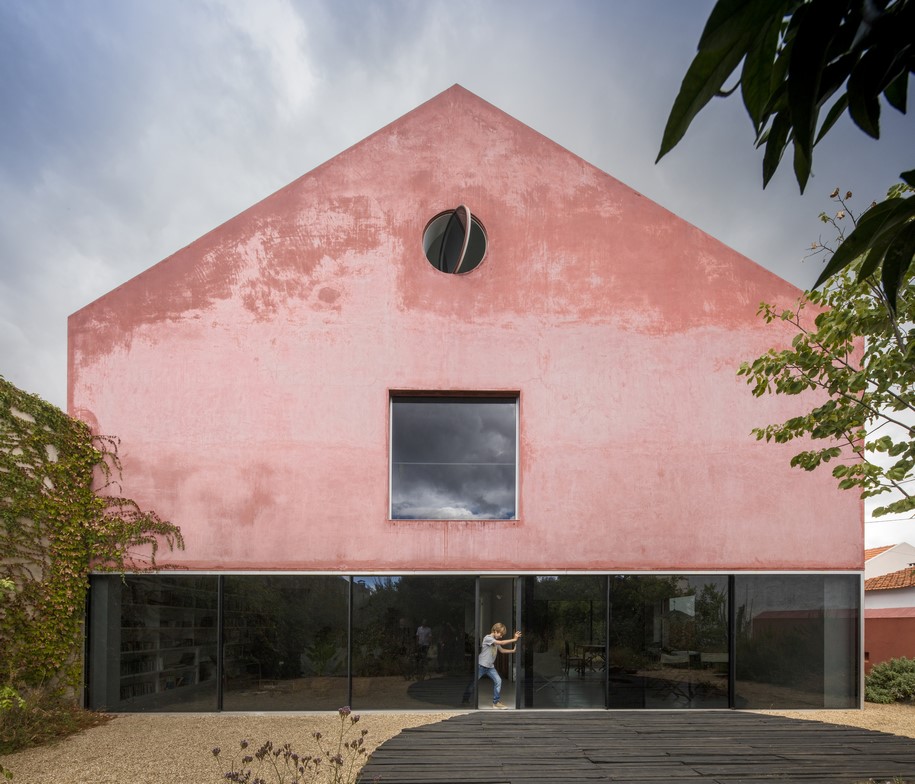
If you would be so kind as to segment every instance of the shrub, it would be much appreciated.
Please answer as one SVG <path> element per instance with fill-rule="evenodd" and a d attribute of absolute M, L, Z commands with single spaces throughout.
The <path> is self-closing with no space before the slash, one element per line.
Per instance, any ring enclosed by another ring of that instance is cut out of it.
<path fill-rule="evenodd" d="M 72 700 L 61 696 L 51 687 L 25 689 L 18 693 L 9 687 L 0 688 L 0 754 L 6 754 L 59 739 L 109 720 L 110 716 L 82 709 L 73 704 Z"/>
<path fill-rule="evenodd" d="M 865 700 L 876 703 L 889 703 L 915 700 L 915 659 L 901 657 L 876 664 L 865 679 Z"/>

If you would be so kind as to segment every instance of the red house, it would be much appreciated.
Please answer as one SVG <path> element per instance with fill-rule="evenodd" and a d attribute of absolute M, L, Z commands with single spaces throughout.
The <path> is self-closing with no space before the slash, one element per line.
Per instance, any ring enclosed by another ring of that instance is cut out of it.
<path fill-rule="evenodd" d="M 760 300 L 790 304 L 800 294 L 794 287 L 457 85 L 354 146 L 73 315 L 69 323 L 69 408 L 99 431 L 120 436 L 126 494 L 182 527 L 187 549 L 164 556 L 168 572 L 92 578 L 87 679 L 90 706 L 115 710 L 235 710 L 456 707 L 474 671 L 479 639 L 495 620 L 525 631 L 517 657 L 500 664 L 507 681 L 503 699 L 519 707 L 847 707 L 859 704 L 863 525 L 859 500 L 836 490 L 831 477 L 791 470 L 786 449 L 754 441 L 750 427 L 796 414 L 797 400 L 754 399 L 735 372 L 739 363 L 792 336 L 755 316 Z M 786 635 L 754 631 L 753 618 L 764 613 L 794 618 Z M 432 631 L 432 644 L 418 646 L 415 632 L 425 618 Z"/>
<path fill-rule="evenodd" d="M 865 550 L 864 597 L 865 635 L 864 669 L 867 674 L 873 665 L 900 657 L 915 658 L 915 547 L 905 541 L 894 545 Z"/>

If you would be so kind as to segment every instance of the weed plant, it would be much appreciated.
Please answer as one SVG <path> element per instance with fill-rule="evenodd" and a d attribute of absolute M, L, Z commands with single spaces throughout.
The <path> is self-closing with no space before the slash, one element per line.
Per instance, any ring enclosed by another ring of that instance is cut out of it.
<path fill-rule="evenodd" d="M 361 780 L 360 772 L 369 756 L 365 748 L 366 729 L 355 730 L 361 716 L 352 713 L 350 707 L 340 707 L 338 711 L 340 722 L 335 737 L 326 737 L 319 731 L 311 733 L 318 750 L 317 754 L 299 754 L 289 742 L 278 746 L 268 739 L 254 750 L 248 740 L 239 741 L 239 749 L 228 761 L 220 748 L 211 749 L 220 769 L 220 780 L 250 784 L 354 784 Z"/>
<path fill-rule="evenodd" d="M 111 716 L 82 709 L 67 700 L 56 695 L 51 689 L 37 688 L 22 691 L 17 697 L 3 700 L 3 708 L 0 712 L 0 754 L 9 754 L 16 751 L 53 742 L 110 720 Z"/>
<path fill-rule="evenodd" d="M 52 689 L 45 687 L 29 689 L 19 693 L 8 686 L 0 688 L 0 756 L 28 748 L 52 743 L 91 727 L 97 726 L 110 720 L 112 716 L 83 709 L 61 697 Z M 0 763 L 0 778 L 13 779 L 13 772 Z"/>

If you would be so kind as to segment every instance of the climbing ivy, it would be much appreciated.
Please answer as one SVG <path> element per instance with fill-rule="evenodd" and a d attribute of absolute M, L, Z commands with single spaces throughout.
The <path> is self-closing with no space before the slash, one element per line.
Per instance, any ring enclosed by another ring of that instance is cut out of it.
<path fill-rule="evenodd" d="M 0 580 L 12 581 L 15 588 L 0 603 L 0 683 L 18 687 L 50 686 L 64 694 L 78 687 L 85 598 L 90 569 L 123 571 L 155 568 L 157 551 L 162 542 L 170 549 L 185 547 L 179 528 L 119 494 L 120 466 L 116 438 L 93 435 L 87 425 L 34 395 L 22 391 L 0 376 Z"/>

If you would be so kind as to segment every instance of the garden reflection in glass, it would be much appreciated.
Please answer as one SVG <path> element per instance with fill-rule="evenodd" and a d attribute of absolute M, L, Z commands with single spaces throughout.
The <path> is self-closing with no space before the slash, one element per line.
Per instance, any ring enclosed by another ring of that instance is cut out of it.
<path fill-rule="evenodd" d="M 524 669 L 523 708 L 606 708 L 607 577 L 603 575 L 524 576 L 524 599 L 522 603 L 522 624 L 525 636 L 522 651 Z"/>
<path fill-rule="evenodd" d="M 610 579 L 609 691 L 611 708 L 728 708 L 728 577 L 723 575 L 613 575 Z"/>
<path fill-rule="evenodd" d="M 392 465 L 391 476 L 391 519 L 516 519 L 517 397 L 446 397 L 394 396 L 391 402 Z"/>
<path fill-rule="evenodd" d="M 224 579 L 223 706 L 224 710 L 331 710 L 348 703 L 347 654 L 348 633 L 347 624 L 349 578 L 336 575 L 227 575 Z"/>
<path fill-rule="evenodd" d="M 474 651 L 474 602 L 476 578 L 471 576 L 354 576 L 353 581 L 352 685 L 353 705 L 363 709 L 455 709 L 461 705 L 462 696 L 472 678 Z"/>

